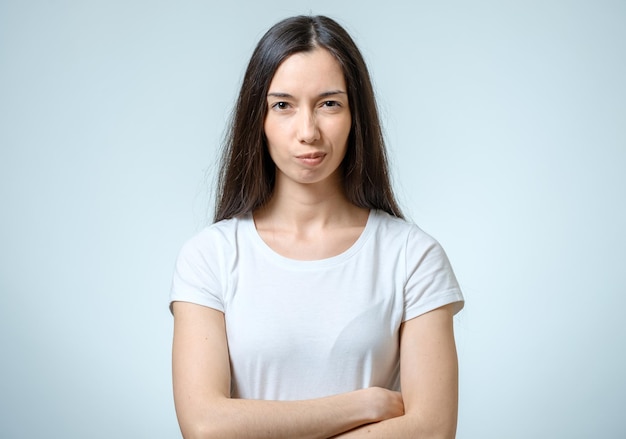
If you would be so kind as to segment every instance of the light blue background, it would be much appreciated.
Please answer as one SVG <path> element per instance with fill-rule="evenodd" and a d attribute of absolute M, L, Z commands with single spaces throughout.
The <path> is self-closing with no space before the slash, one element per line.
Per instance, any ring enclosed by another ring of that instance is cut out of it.
<path fill-rule="evenodd" d="M 461 371 L 459 439 L 546 438 L 626 438 L 626 332 L 623 318 L 626 290 L 626 3 L 622 1 L 343 1 L 188 2 L 140 1 L 2 1 L 0 5 L 0 438 L 180 438 L 171 397 L 170 352 L 172 322 L 167 306 L 171 271 L 179 246 L 207 222 L 218 146 L 248 57 L 256 41 L 271 24 L 289 15 L 312 12 L 333 15 L 353 34 L 369 63 L 379 97 L 399 198 L 411 218 L 441 241 L 450 256 L 468 301 L 456 324 Z"/>

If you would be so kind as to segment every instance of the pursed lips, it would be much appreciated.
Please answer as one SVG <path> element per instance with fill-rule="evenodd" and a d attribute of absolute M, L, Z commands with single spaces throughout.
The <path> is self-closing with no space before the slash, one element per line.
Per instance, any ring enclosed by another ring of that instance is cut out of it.
<path fill-rule="evenodd" d="M 295 156 L 297 157 L 295 158 L 304 159 L 314 159 L 322 157 L 326 155 L 325 153 L 321 152 L 311 152 L 313 153 L 308 153 Z"/>
<path fill-rule="evenodd" d="M 297 155 L 296 158 L 297 159 L 303 163 L 309 165 L 315 165 L 321 163 L 326 155 L 326 153 L 320 152 L 310 152 L 312 153 L 308 153 Z"/>

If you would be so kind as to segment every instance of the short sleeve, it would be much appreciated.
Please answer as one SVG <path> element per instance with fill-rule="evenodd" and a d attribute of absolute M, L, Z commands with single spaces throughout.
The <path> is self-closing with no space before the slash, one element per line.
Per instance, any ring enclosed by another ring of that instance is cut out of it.
<path fill-rule="evenodd" d="M 404 317 L 402 321 L 406 321 L 445 305 L 455 303 L 455 314 L 464 307 L 464 299 L 447 256 L 439 243 L 416 226 L 413 226 L 408 236 L 406 246 L 406 269 L 407 279 L 404 292 Z"/>
<path fill-rule="evenodd" d="M 210 240 L 206 234 L 201 233 L 187 242 L 180 251 L 175 265 L 170 294 L 170 309 L 172 303 L 176 301 L 189 302 L 209 307 L 224 312 L 223 300 L 220 293 L 222 289 L 217 275 L 219 268 L 218 253 L 212 250 Z"/>

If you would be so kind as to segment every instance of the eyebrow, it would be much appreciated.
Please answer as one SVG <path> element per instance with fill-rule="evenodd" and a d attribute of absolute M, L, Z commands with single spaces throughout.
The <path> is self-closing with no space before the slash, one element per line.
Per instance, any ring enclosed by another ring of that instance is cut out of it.
<path fill-rule="evenodd" d="M 322 98 L 343 94 L 348 94 L 344 91 L 340 90 L 331 90 L 319 94 L 317 98 Z M 280 92 L 271 92 L 267 94 L 268 97 L 289 98 L 293 98 L 293 96 L 288 93 Z"/>

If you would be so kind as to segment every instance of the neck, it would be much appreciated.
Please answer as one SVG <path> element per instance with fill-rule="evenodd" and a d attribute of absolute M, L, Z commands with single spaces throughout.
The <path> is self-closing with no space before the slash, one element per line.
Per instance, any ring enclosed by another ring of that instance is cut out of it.
<path fill-rule="evenodd" d="M 268 203 L 254 213 L 257 224 L 268 221 L 282 228 L 296 230 L 323 228 L 362 220 L 367 211 L 352 204 L 346 197 L 341 184 L 326 182 L 322 184 L 283 184 L 279 178 L 277 180 L 272 197 Z"/>

